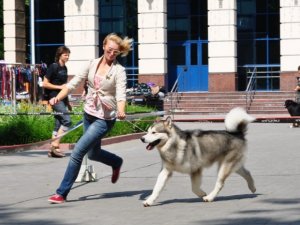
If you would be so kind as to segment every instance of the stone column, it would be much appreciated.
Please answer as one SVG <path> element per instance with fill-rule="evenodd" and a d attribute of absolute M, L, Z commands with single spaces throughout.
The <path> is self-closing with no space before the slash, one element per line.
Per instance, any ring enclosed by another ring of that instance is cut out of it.
<path fill-rule="evenodd" d="M 296 81 L 296 77 L 299 76 L 297 72 L 300 65 L 300 0 L 280 0 L 280 53 L 281 57 L 280 59 L 281 63 L 280 86 L 280 91 L 292 91 L 295 87 L 297 83 Z"/>
<path fill-rule="evenodd" d="M 237 14 L 236 5 L 236 0 L 208 0 L 208 37 L 209 69 L 209 91 L 213 92 L 222 91 L 236 91 L 237 56 L 237 39 L 236 12 Z"/>
<path fill-rule="evenodd" d="M 70 59 L 67 65 L 69 75 L 74 75 L 80 71 L 84 63 L 91 59 L 99 57 L 99 33 L 98 10 L 98 0 L 65 0 L 64 4 L 65 24 L 65 45 L 70 48 L 71 52 Z"/>
<path fill-rule="evenodd" d="M 146 82 L 150 81 L 161 86 L 167 86 L 165 81 L 167 72 L 167 17 L 166 10 L 167 0 L 161 0 L 157 1 L 151 0 L 138 0 L 138 43 L 139 41 L 138 49 L 138 53 L 139 61 L 138 59 L 139 71 L 139 82 Z"/>
<path fill-rule="evenodd" d="M 24 0 L 3 0 L 3 11 L 4 33 L 4 60 L 9 63 L 26 63 L 26 48 L 25 15 L 25 5 Z"/>

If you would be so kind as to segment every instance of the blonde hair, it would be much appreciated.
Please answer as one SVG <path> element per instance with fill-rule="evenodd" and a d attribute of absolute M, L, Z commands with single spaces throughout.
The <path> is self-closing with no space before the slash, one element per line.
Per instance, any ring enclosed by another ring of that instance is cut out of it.
<path fill-rule="evenodd" d="M 123 57 L 128 55 L 129 51 L 133 50 L 132 49 L 133 40 L 132 38 L 128 38 L 127 36 L 122 39 L 122 38 L 115 33 L 111 33 L 107 35 L 103 41 L 103 46 L 105 46 L 106 45 L 108 40 L 114 41 L 114 42 L 120 46 L 119 49 L 120 47 L 121 56 Z"/>

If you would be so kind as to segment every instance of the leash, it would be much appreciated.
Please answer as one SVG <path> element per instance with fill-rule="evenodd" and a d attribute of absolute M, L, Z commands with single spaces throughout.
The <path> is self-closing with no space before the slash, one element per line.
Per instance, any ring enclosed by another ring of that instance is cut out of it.
<path fill-rule="evenodd" d="M 20 145 L 0 146 L 0 153 L 8 153 L 13 151 L 25 151 L 33 148 L 34 147 L 49 143 L 66 135 L 82 126 L 83 121 L 79 121 L 78 123 L 62 134 L 52 139 L 50 139 L 33 143 L 24 144 Z M 139 121 L 148 122 L 154 122 L 154 120 L 140 120 L 143 118 L 153 116 L 164 116 L 166 112 L 164 111 L 157 111 L 159 112 L 142 113 L 127 115 L 125 120 L 116 120 L 118 121 L 122 121 L 130 123 L 133 126 L 139 129 L 140 131 L 144 132 L 146 131 L 142 129 L 137 125 L 133 122 Z M 258 117 L 251 123 L 300 123 L 300 116 L 295 116 L 293 117 Z M 202 123 L 211 122 L 224 122 L 224 118 L 198 118 L 194 119 L 173 119 L 174 122 L 198 122 Z M 52 115 L 55 113 L 45 113 L 18 113 L 18 115 Z M 83 114 L 81 113 L 71 113 L 76 115 Z M 15 114 L 9 114 L 11 115 L 17 115 Z"/>
<path fill-rule="evenodd" d="M 288 117 L 284 116 L 283 117 L 277 116 L 273 117 L 269 116 L 271 117 L 257 117 L 255 121 L 252 122 L 255 123 L 287 123 L 300 122 L 300 116 L 292 116 Z M 0 116 L 16 116 L 31 115 L 36 116 L 63 115 L 83 115 L 83 112 L 67 112 L 63 113 L 59 112 L 21 112 L 17 113 L 0 113 Z M 166 111 L 160 111 L 156 112 L 145 113 L 131 114 L 133 115 L 129 114 L 126 115 L 126 119 L 123 121 L 131 121 L 138 120 L 140 116 L 141 117 L 156 116 L 162 116 L 166 115 Z M 204 118 L 182 119 L 171 119 L 175 122 L 224 122 L 224 118 L 219 117 L 221 118 Z M 143 120 L 146 122 L 155 122 L 152 120 Z M 116 121 L 122 121 L 120 120 L 116 119 L 118 120 Z"/>

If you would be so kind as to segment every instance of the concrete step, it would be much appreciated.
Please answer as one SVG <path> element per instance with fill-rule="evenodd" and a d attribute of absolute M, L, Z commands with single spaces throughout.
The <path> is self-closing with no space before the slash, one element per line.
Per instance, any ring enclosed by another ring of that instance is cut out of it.
<path fill-rule="evenodd" d="M 188 114 L 186 113 L 195 114 L 210 114 L 227 113 L 230 109 L 238 106 L 246 108 L 246 92 L 234 92 L 226 93 L 228 92 L 209 93 L 178 93 L 178 97 L 168 97 L 164 102 L 164 111 L 172 110 L 177 114 Z M 284 106 L 284 101 L 287 99 L 295 99 L 295 92 L 256 92 L 248 113 L 255 114 L 287 114 L 287 110 Z M 173 110 L 170 108 L 173 107 Z M 173 98 L 173 102 L 171 101 Z"/>
<path fill-rule="evenodd" d="M 173 113 L 176 115 L 190 115 L 194 114 L 199 115 L 224 115 L 228 113 L 229 111 L 230 110 L 222 111 L 183 111 L 177 110 Z M 289 114 L 280 110 L 249 110 L 248 113 L 254 115 L 277 115 L 288 116 Z"/>

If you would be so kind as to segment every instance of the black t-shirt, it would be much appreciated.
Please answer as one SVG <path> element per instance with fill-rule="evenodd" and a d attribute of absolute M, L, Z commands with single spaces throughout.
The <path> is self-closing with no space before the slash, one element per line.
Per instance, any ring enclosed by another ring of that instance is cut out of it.
<path fill-rule="evenodd" d="M 57 63 L 52 63 L 48 68 L 45 76 L 49 81 L 51 84 L 58 85 L 62 85 L 67 83 L 68 78 L 68 74 L 67 67 L 65 66 L 61 66 Z M 51 98 L 56 97 L 58 93 L 59 93 L 61 89 L 46 89 L 46 92 L 50 99 Z"/>

